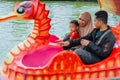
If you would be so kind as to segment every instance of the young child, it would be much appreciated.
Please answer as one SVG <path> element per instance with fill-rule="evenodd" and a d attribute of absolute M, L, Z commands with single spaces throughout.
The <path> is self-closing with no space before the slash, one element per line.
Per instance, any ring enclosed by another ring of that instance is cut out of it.
<path fill-rule="evenodd" d="M 72 20 L 69 25 L 70 32 L 69 30 L 68 34 L 67 32 L 64 38 L 63 37 L 62 41 L 72 40 L 75 39 L 80 38 L 79 31 L 79 24 L 77 20 Z"/>

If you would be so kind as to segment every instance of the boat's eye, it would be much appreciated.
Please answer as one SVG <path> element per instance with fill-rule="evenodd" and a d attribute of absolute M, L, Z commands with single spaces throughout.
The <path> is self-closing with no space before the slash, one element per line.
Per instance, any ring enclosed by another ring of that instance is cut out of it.
<path fill-rule="evenodd" d="M 24 7 L 19 7 L 17 10 L 17 11 L 19 14 L 23 14 L 25 12 Z"/>

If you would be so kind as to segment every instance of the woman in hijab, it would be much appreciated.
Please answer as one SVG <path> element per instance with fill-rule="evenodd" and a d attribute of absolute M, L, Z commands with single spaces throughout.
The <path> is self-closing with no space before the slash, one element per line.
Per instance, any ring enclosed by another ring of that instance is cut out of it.
<path fill-rule="evenodd" d="M 81 37 L 83 37 L 90 33 L 93 29 L 93 25 L 91 16 L 89 12 L 85 12 L 81 14 L 80 13 L 79 20 L 79 26 L 80 24 L 79 28 L 79 32 Z"/>
<path fill-rule="evenodd" d="M 83 37 L 89 34 L 89 33 L 91 33 L 93 29 L 93 23 L 92 23 L 92 19 L 91 16 L 89 12 L 84 12 L 84 13 L 80 14 L 80 16 L 79 16 L 79 34 L 80 34 L 80 37 Z M 75 47 L 72 47 L 72 48 L 69 46 L 69 47 L 64 47 L 64 49 L 71 49 L 71 50 L 74 50 L 78 48 L 83 47 L 83 46 L 75 46 Z M 70 48 L 69 47 L 70 47 Z"/>

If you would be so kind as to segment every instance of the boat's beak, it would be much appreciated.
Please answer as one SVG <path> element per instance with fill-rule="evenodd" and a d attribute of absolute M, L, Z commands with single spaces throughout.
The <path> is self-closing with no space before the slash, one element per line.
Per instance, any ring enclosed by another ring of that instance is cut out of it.
<path fill-rule="evenodd" d="M 16 13 L 13 13 L 9 14 L 10 15 L 0 17 L 0 22 L 1 22 L 13 19 L 17 18 L 17 14 Z"/>

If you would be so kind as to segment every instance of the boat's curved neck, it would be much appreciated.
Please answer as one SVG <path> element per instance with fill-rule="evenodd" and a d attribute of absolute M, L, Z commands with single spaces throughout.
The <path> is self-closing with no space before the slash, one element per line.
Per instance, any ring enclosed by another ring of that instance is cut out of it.
<path fill-rule="evenodd" d="M 51 25 L 50 27 L 50 23 L 51 19 L 49 18 L 48 17 L 49 11 L 47 10 L 45 10 L 45 5 L 43 4 L 38 4 L 42 6 L 39 6 L 37 12 L 35 13 L 35 17 L 33 30 L 31 34 L 30 33 L 30 37 L 35 38 L 33 39 L 38 41 L 38 42 L 42 40 L 43 41 L 48 41 L 50 36 L 49 32 Z"/>

